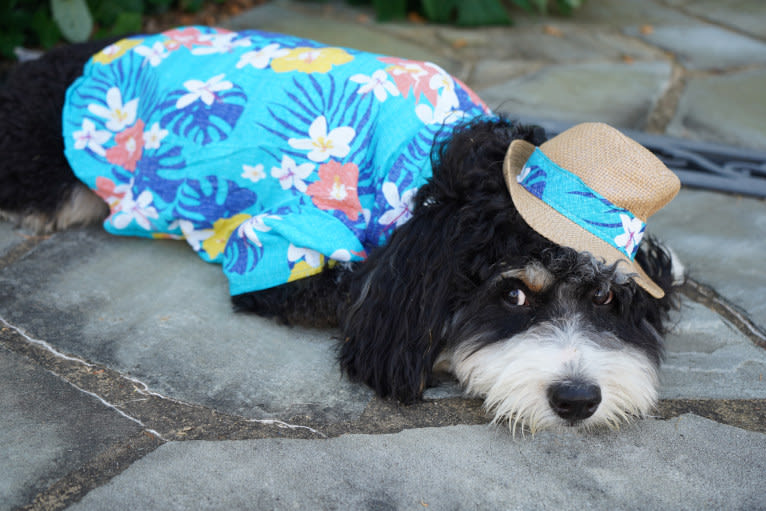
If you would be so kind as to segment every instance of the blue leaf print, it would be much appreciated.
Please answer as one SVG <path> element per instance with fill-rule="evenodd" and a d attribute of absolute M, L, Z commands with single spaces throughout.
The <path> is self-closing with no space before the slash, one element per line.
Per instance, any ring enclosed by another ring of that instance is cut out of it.
<path fill-rule="evenodd" d="M 248 211 L 257 201 L 257 194 L 253 191 L 238 185 L 233 181 L 214 176 L 208 176 L 201 180 L 188 180 L 179 187 L 177 191 L 175 212 L 180 217 L 212 226 L 215 221 L 221 218 L 227 218 Z"/>
<path fill-rule="evenodd" d="M 217 92 L 215 100 L 209 105 L 200 98 L 181 108 L 175 107 L 180 99 L 189 94 L 189 90 L 175 90 L 169 95 L 167 100 L 159 105 L 160 110 L 167 111 L 160 120 L 161 124 L 175 133 L 200 145 L 204 145 L 225 140 L 233 130 L 244 109 L 248 98 L 240 86 L 234 84 L 231 89 Z"/>

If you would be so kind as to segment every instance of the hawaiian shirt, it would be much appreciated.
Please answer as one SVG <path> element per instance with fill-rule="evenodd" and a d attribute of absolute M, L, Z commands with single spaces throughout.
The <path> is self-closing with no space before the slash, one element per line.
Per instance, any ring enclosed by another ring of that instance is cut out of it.
<path fill-rule="evenodd" d="M 251 30 L 238 32 L 202 27 L 185 27 L 154 35 L 131 37 L 110 45 L 92 57 L 67 92 L 62 121 L 66 156 L 77 177 L 108 203 L 111 213 L 103 224 L 108 232 L 121 235 L 182 238 L 206 261 L 221 263 L 233 295 L 267 288 L 318 273 L 326 264 L 363 260 L 371 249 L 384 243 L 393 230 L 410 219 L 414 193 L 431 175 L 431 152 L 434 144 L 446 139 L 459 121 L 491 113 L 473 92 L 436 65 L 333 47 L 300 38 Z"/>

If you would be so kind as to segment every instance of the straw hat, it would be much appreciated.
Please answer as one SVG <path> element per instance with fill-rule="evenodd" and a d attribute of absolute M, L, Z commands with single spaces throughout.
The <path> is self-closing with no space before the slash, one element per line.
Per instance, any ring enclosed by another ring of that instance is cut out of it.
<path fill-rule="evenodd" d="M 539 148 L 523 140 L 516 140 L 511 143 L 504 162 L 504 177 L 514 204 L 526 222 L 536 231 L 551 241 L 581 251 L 586 251 L 610 264 L 619 262 L 626 264 L 629 272 L 636 283 L 656 298 L 664 297 L 663 291 L 634 260 L 648 218 L 674 198 L 680 188 L 679 179 L 651 151 L 604 123 L 583 123 L 575 126 L 542 144 Z"/>

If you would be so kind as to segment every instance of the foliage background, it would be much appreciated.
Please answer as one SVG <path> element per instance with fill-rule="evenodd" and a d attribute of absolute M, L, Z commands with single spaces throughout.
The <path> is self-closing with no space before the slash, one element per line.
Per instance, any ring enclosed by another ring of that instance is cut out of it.
<path fill-rule="evenodd" d="M 0 0 L 0 58 L 15 59 L 14 48 L 18 47 L 46 49 L 62 41 L 77 42 L 95 38 L 147 31 L 147 19 L 163 16 L 173 21 L 167 26 L 189 24 L 183 19 L 186 13 L 210 12 L 210 16 L 202 18 L 201 23 L 212 24 L 223 14 L 235 14 L 246 8 L 263 3 L 268 0 Z M 509 7 L 519 7 L 527 11 L 542 14 L 570 14 L 584 0 L 345 0 L 351 5 L 372 5 L 379 20 L 390 21 L 414 15 L 428 21 L 466 26 L 510 24 Z M 328 0 L 312 0 L 320 2 Z"/>

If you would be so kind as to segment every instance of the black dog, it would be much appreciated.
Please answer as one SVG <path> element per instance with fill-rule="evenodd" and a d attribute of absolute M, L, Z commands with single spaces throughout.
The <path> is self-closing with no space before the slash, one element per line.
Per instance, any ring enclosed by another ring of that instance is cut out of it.
<path fill-rule="evenodd" d="M 395 230 L 387 244 L 369 254 L 365 261 L 327 266 L 320 274 L 268 289 L 232 296 L 235 309 L 275 318 L 282 323 L 340 327 L 339 365 L 352 380 L 369 384 L 380 396 L 390 396 L 407 403 L 420 399 L 425 389 L 435 382 L 435 371 L 451 371 L 471 395 L 482 397 L 496 420 L 536 430 L 563 425 L 583 427 L 616 426 L 625 419 L 647 413 L 656 402 L 664 323 L 674 302 L 674 274 L 671 253 L 648 236 L 635 254 L 635 261 L 662 291 L 652 296 L 622 264 L 553 242 L 530 227 L 513 202 L 503 167 L 510 144 L 518 139 L 538 147 L 546 141 L 542 128 L 521 125 L 502 117 L 463 121 L 447 141 L 432 148 L 433 177 L 416 192 L 412 219 Z M 74 176 L 64 155 L 60 122 L 66 89 L 81 73 L 86 60 L 108 43 L 98 42 L 55 49 L 37 60 L 19 65 L 0 93 L 0 209 L 6 217 L 41 233 L 102 221 L 110 212 L 105 203 Z"/>

